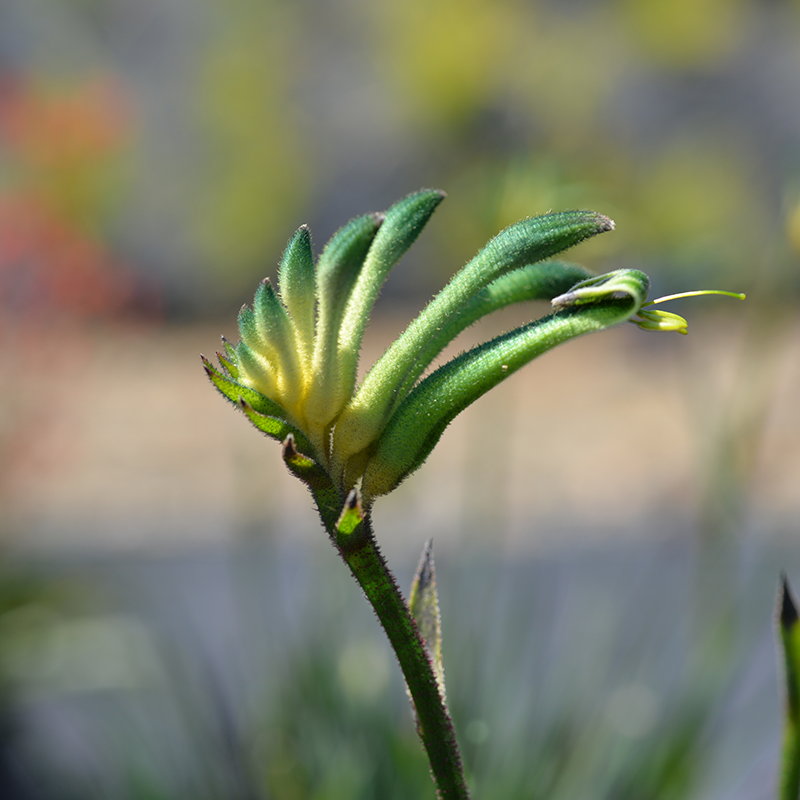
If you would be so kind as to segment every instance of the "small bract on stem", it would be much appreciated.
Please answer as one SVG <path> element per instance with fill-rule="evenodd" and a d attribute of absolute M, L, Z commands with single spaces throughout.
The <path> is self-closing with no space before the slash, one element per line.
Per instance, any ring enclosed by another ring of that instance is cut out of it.
<path fill-rule="evenodd" d="M 372 307 L 391 269 L 411 246 L 445 196 L 440 190 L 423 190 L 407 196 L 385 212 L 359 216 L 335 233 L 314 265 L 308 228 L 302 225 L 286 247 L 280 265 L 277 289 L 267 280 L 258 285 L 252 307 L 243 307 L 239 315 L 240 340 L 235 346 L 224 339 L 218 369 L 203 357 L 204 368 L 215 387 L 264 434 L 282 443 L 285 466 L 309 488 L 328 535 L 375 610 L 403 671 L 439 797 L 456 800 L 469 796 L 453 725 L 445 700 L 439 615 L 431 544 L 427 546 L 407 605 L 379 550 L 372 529 L 370 510 L 376 497 L 391 491 L 422 465 L 451 421 L 465 408 L 537 356 L 571 339 L 631 320 L 644 329 L 686 332 L 683 318 L 648 307 L 675 297 L 727 292 L 693 292 L 646 302 L 650 279 L 641 271 L 627 269 L 594 278 L 580 266 L 555 258 L 565 250 L 614 227 L 612 220 L 591 210 L 550 213 L 516 222 L 497 235 L 444 287 L 357 384 L 359 352 Z M 456 336 L 488 313 L 529 300 L 551 300 L 552 313 L 466 350 L 423 377 L 432 363 Z"/>

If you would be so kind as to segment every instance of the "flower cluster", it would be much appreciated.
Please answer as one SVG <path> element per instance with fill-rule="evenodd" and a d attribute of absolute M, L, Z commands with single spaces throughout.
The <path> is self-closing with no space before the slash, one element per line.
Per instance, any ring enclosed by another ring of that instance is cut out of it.
<path fill-rule="evenodd" d="M 403 199 L 386 211 L 357 217 L 334 234 L 314 264 L 309 229 L 301 227 L 288 244 L 280 264 L 277 289 L 266 279 L 258 287 L 252 307 L 243 307 L 239 315 L 240 341 L 235 345 L 223 339 L 224 352 L 218 353 L 220 369 L 203 359 L 208 376 L 223 395 L 236 404 L 261 431 L 285 444 L 285 451 L 323 471 L 342 497 L 360 481 L 362 501 L 367 507 L 373 498 L 389 491 L 422 464 L 451 420 L 481 395 L 541 353 L 569 339 L 632 319 L 646 329 L 679 330 L 675 315 L 643 309 L 649 285 L 648 277 L 638 270 L 621 270 L 593 279 L 584 268 L 552 258 L 582 240 L 614 228 L 612 220 L 589 210 L 551 213 L 522 220 L 499 233 L 448 283 L 356 385 L 360 347 L 371 309 L 390 270 L 413 243 L 445 195 L 442 191 L 422 190 Z M 480 318 L 509 304 L 536 299 L 552 300 L 553 313 L 463 352 L 423 378 L 428 366 L 457 335 Z"/>

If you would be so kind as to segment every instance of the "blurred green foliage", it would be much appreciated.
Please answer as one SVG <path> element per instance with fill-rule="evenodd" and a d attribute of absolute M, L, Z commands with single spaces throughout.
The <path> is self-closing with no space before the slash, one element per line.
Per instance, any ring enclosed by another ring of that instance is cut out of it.
<path fill-rule="evenodd" d="M 107 798 L 229 800 L 396 800 L 433 798 L 434 792 L 398 669 L 370 610 L 324 546 L 300 553 L 267 546 L 155 560 L 123 558 L 45 568 L 29 562 L 27 575 L 0 574 L 0 674 L 7 679 L 0 706 L 0 791 L 24 787 L 40 800 Z M 617 800 L 751 797 L 746 787 L 774 785 L 779 726 L 775 654 L 769 621 L 776 563 L 786 563 L 786 553 L 762 550 L 737 581 L 712 564 L 697 581 L 690 548 L 664 546 L 509 560 L 449 551 L 439 566 L 449 699 L 476 797 L 566 800 L 577 797 Z M 29 590 L 43 575 L 73 590 L 56 605 Z"/>
<path fill-rule="evenodd" d="M 79 3 L 11 0 L 1 12 L 0 71 L 77 84 L 109 75 L 131 106 L 126 202 L 105 234 L 149 271 L 157 273 L 178 308 L 210 311 L 238 301 L 254 278 L 273 272 L 288 231 L 307 221 L 324 241 L 337 223 L 363 207 L 384 207 L 394 198 L 424 185 L 445 187 L 452 199 L 438 213 L 447 219 L 431 227 L 439 279 L 418 279 L 424 294 L 469 258 L 491 234 L 522 216 L 569 207 L 594 207 L 618 220 L 618 234 L 596 245 L 607 268 L 623 260 L 659 273 L 670 291 L 699 279 L 751 292 L 758 272 L 769 272 L 768 291 L 778 283 L 796 289 L 797 221 L 800 205 L 800 122 L 789 107 L 800 90 L 800 10 L 797 3 L 762 4 L 753 0 L 634 0 L 553 2 L 422 0 L 328 3 L 312 0 L 173 3 L 168 9 L 155 2 L 89 0 Z"/>
<path fill-rule="evenodd" d="M 289 95 L 291 70 L 287 68 L 298 55 L 292 45 L 302 38 L 301 23 L 285 6 L 250 1 L 238 3 L 232 15 L 227 7 L 211 11 L 212 25 L 200 46 L 205 50 L 198 69 L 192 102 L 203 141 L 201 145 L 203 163 L 195 177 L 194 193 L 187 198 L 194 240 L 223 289 L 232 271 L 258 275 L 277 261 L 281 233 L 289 224 L 285 214 L 305 201 L 311 172 Z"/>

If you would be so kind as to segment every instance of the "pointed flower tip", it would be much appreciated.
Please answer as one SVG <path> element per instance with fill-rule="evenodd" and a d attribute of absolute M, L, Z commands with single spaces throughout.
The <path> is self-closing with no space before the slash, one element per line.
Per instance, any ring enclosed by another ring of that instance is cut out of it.
<path fill-rule="evenodd" d="M 353 487 L 348 494 L 336 525 L 337 533 L 341 536 L 347 537 L 356 531 L 363 521 L 364 517 L 360 502 L 360 498 L 358 490 Z"/>
<path fill-rule="evenodd" d="M 283 456 L 284 460 L 290 459 L 295 457 L 299 454 L 296 448 L 295 443 L 294 434 L 289 433 L 283 443 Z"/>
<path fill-rule="evenodd" d="M 282 455 L 284 463 L 289 471 L 310 487 L 318 485 L 319 481 L 325 474 L 317 462 L 311 457 L 305 454 L 296 447 L 294 435 L 290 434 L 282 441 Z"/>
<path fill-rule="evenodd" d="M 425 589 L 433 582 L 435 582 L 435 573 L 433 547 L 433 538 L 429 537 L 425 543 L 417 570 L 416 576 L 420 589 Z"/>
<path fill-rule="evenodd" d="M 311 231 L 309 225 L 306 223 L 302 223 L 297 229 L 291 240 L 289 242 L 286 249 L 288 250 L 299 240 L 305 240 L 310 246 L 311 240 Z"/>

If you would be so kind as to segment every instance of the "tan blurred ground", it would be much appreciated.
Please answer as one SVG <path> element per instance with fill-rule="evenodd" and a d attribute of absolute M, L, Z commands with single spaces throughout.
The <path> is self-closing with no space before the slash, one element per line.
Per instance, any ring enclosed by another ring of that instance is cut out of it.
<path fill-rule="evenodd" d="M 421 471 L 376 506 L 376 524 L 386 541 L 435 535 L 439 540 L 475 539 L 477 525 L 488 526 L 505 547 L 536 547 L 618 537 L 672 535 L 692 527 L 711 475 L 723 476 L 724 492 L 740 502 L 746 526 L 784 538 L 800 518 L 800 327 L 785 325 L 769 335 L 728 317 L 691 324 L 690 336 L 645 334 L 630 326 L 569 343 L 525 368 L 461 415 Z M 5 535 L 22 548 L 144 548 L 218 542 L 253 535 L 321 536 L 304 488 L 283 470 L 277 445 L 262 438 L 206 383 L 198 353 L 213 355 L 221 333 L 234 336 L 233 325 L 98 331 L 81 339 L 80 355 L 50 391 L 40 369 L 19 379 L 36 395 L 31 404 L 3 402 L 4 429 L 24 430 L 24 445 L 6 458 L 3 492 Z M 407 318 L 385 319 L 368 331 L 365 364 L 401 329 Z M 474 341 L 495 329 L 480 328 L 467 334 Z"/>

